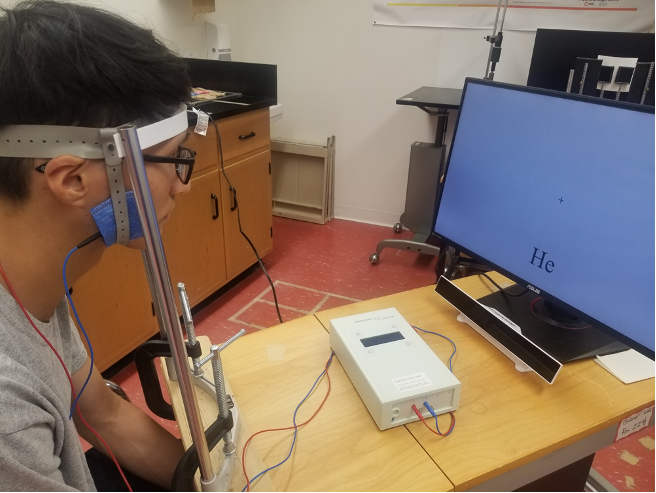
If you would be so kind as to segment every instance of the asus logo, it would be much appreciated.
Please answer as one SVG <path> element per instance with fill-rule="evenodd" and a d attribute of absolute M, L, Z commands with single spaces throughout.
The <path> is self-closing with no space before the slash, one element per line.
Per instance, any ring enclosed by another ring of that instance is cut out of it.
<path fill-rule="evenodd" d="M 527 288 L 535 293 L 539 295 L 540 294 L 540 290 L 536 288 L 529 284 L 528 286 L 527 284 Z"/>

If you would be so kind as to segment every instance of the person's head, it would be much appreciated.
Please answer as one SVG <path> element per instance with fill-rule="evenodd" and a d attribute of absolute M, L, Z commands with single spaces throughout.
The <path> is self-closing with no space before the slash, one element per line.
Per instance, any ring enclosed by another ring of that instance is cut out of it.
<path fill-rule="evenodd" d="M 188 100 L 190 83 L 185 62 L 171 51 L 147 29 L 141 28 L 117 15 L 102 10 L 70 3 L 42 0 L 22 2 L 12 9 L 0 9 L 0 129 L 15 125 L 48 125 L 105 128 L 131 123 L 141 126 L 169 117 L 180 110 L 180 104 Z M 69 207 L 89 208 L 110 197 L 104 161 L 100 159 L 90 160 L 67 154 L 46 159 L 3 157 L 0 140 L 0 206 L 18 208 L 25 207 L 37 196 L 45 203 L 58 201 Z M 146 164 L 154 200 L 156 192 L 169 197 L 186 189 L 177 179 L 173 165 Z M 143 152 L 169 156 L 175 153 L 184 136 L 178 136 Z M 46 162 L 45 173 L 36 173 L 35 168 Z M 164 192 L 155 190 L 154 181 L 158 187 L 169 188 Z"/>

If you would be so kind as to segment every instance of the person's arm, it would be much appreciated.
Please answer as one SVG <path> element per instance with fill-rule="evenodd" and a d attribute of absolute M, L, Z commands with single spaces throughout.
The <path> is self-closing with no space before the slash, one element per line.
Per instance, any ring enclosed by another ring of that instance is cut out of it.
<path fill-rule="evenodd" d="M 174 471 L 184 452 L 182 443 L 141 410 L 113 393 L 106 385 L 101 375 L 94 366 L 92 375 L 78 403 L 84 420 L 99 434 L 108 445 L 121 466 L 144 479 L 169 489 Z M 100 451 L 108 455 L 103 445 L 83 423 L 75 410 L 74 419 L 78 433 Z M 90 359 L 86 359 L 85 365 L 72 376 L 76 392 L 82 387 L 89 371 Z"/>

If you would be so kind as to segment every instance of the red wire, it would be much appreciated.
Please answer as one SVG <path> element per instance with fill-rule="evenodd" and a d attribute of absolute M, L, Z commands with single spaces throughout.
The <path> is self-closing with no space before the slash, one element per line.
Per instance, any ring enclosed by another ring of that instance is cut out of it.
<path fill-rule="evenodd" d="M 54 353 L 59 361 L 65 373 L 71 388 L 71 394 L 74 398 L 74 388 L 71 376 L 58 352 L 50 342 L 37 327 L 15 292 L 8 278 L 1 265 L 0 266 L 0 273 L 5 281 L 12 295 L 27 319 L 37 333 L 46 343 Z M 78 404 L 77 403 L 76 408 L 79 416 L 84 425 L 102 442 L 118 469 L 120 474 L 124 481 L 129 491 L 133 492 L 119 464 L 111 450 L 104 440 L 100 436 L 84 419 Z"/>
<path fill-rule="evenodd" d="M 441 436 L 445 436 L 449 434 L 453 429 L 455 425 L 455 420 L 456 422 L 455 416 L 452 412 L 448 413 L 451 415 L 451 424 L 449 430 L 443 434 L 438 432 L 434 430 L 426 423 L 424 418 L 415 405 L 413 403 L 412 408 L 415 413 L 426 427 L 432 432 L 437 435 Z"/>
<path fill-rule="evenodd" d="M 325 374 L 328 380 L 328 389 L 324 398 L 320 405 L 311 417 L 306 421 L 295 426 L 273 429 L 262 430 L 253 434 L 245 443 L 242 453 L 242 469 L 247 482 L 246 491 L 250 492 L 250 481 L 246 472 L 245 463 L 245 456 L 246 450 L 251 440 L 256 436 L 262 433 L 268 432 L 289 430 L 299 428 L 309 423 L 319 412 L 325 403 L 331 391 L 331 384 L 330 377 L 328 373 L 328 366 L 330 362 L 329 358 L 325 368 Z"/>

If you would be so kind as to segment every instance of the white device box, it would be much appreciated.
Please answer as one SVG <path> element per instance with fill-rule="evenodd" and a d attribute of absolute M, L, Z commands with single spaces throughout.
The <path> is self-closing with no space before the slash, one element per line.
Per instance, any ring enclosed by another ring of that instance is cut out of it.
<path fill-rule="evenodd" d="M 428 402 L 437 414 L 455 411 L 459 405 L 460 383 L 444 364 L 394 307 L 382 310 L 330 320 L 330 344 L 340 362 L 380 430 L 419 420 L 412 408 L 413 403 L 425 418 L 433 418 L 423 403 Z"/>
<path fill-rule="evenodd" d="M 231 46 L 230 42 L 229 29 L 226 24 L 215 24 L 206 20 L 205 24 L 207 51 L 207 59 L 212 60 L 231 61 Z"/>

